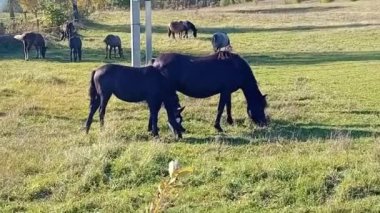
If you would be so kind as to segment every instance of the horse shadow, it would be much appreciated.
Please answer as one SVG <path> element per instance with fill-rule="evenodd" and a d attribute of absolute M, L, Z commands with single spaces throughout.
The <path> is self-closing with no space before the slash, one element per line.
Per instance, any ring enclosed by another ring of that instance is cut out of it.
<path fill-rule="evenodd" d="M 217 134 L 213 136 L 199 137 L 190 136 L 183 139 L 180 141 L 191 144 L 220 143 L 231 146 L 248 145 L 246 144 L 257 145 L 267 143 L 272 143 L 288 141 L 305 142 L 312 140 L 321 141 L 332 140 L 345 138 L 350 139 L 355 139 L 373 137 L 380 137 L 380 131 L 370 130 L 367 128 L 380 127 L 380 125 L 357 124 L 353 125 L 333 125 L 318 123 L 305 123 L 297 122 L 295 123 L 282 120 L 272 120 L 268 128 L 254 128 L 254 131 L 244 132 L 238 136 L 230 136 L 226 133 Z M 235 123 L 241 123 L 237 118 Z"/>

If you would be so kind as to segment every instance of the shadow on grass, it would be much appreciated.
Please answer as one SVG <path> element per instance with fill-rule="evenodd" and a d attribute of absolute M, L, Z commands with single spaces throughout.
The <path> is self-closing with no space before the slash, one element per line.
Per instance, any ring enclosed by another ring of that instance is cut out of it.
<path fill-rule="evenodd" d="M 280 27 L 265 28 L 247 27 L 202 27 L 196 26 L 198 30 L 198 33 L 203 34 L 212 34 L 216 32 L 237 33 L 249 33 L 266 32 L 270 32 L 293 31 L 300 31 L 317 30 L 330 29 L 351 28 L 355 28 L 375 26 L 380 26 L 380 24 L 360 24 L 359 23 L 355 24 L 331 25 L 324 26 L 320 26 L 308 25 L 302 26 Z M 167 33 L 167 26 L 157 25 L 153 27 L 153 33 Z M 141 32 L 144 32 L 144 26 L 142 26 Z M 120 32 L 125 32 L 125 30 L 124 30 Z"/>
<path fill-rule="evenodd" d="M 304 52 L 300 53 L 296 52 L 293 53 L 289 52 L 288 53 L 282 52 L 275 52 L 265 53 L 265 55 L 251 54 L 242 54 L 242 57 L 246 60 L 251 64 L 260 65 L 269 65 L 273 66 L 290 65 L 304 65 L 317 64 L 331 62 L 354 61 L 373 61 L 380 60 L 380 51 L 364 51 L 360 52 L 323 52 L 319 53 L 309 52 Z"/>
<path fill-rule="evenodd" d="M 234 146 L 239 145 L 273 142 L 281 142 L 288 141 L 305 142 L 311 140 L 340 140 L 353 138 L 354 139 L 380 136 L 380 131 L 363 130 L 359 128 L 370 127 L 363 125 L 345 125 L 341 126 L 337 125 L 328 125 L 316 123 L 290 123 L 286 121 L 278 120 L 273 120 L 268 128 L 262 128 L 256 129 L 251 132 L 242 133 L 242 136 L 228 136 L 228 134 L 219 134 L 212 137 L 186 137 L 186 134 L 182 141 L 190 144 L 199 144 L 215 142 L 221 142 L 225 144 Z"/>

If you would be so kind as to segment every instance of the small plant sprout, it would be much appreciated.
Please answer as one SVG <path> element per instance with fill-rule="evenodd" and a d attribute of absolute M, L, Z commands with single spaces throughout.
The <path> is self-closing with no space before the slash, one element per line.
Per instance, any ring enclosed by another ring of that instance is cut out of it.
<path fill-rule="evenodd" d="M 169 171 L 170 178 L 174 178 L 173 177 L 174 172 L 180 168 L 180 165 L 178 160 L 174 160 L 170 162 L 169 165 L 168 171 Z"/>
<path fill-rule="evenodd" d="M 165 180 L 165 179 L 161 181 L 158 187 L 158 190 L 153 200 L 150 204 L 149 210 L 146 212 L 153 213 L 162 212 L 166 209 L 172 204 L 171 200 L 179 195 L 177 191 L 177 186 L 181 186 L 183 184 L 178 184 L 179 177 L 183 177 L 193 172 L 193 168 L 188 167 L 180 169 L 180 165 L 178 160 L 174 160 L 169 163 L 169 168 L 168 168 L 170 176 L 170 180 Z"/>

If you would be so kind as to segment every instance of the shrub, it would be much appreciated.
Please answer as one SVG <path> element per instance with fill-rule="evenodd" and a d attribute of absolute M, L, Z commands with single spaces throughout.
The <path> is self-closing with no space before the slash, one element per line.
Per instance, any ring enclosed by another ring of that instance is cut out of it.
<path fill-rule="evenodd" d="M 333 0 L 320 0 L 321 3 L 329 3 L 335 1 Z"/>
<path fill-rule="evenodd" d="M 45 5 L 44 10 L 45 14 L 45 18 L 50 26 L 58 26 L 62 24 L 66 21 L 67 18 L 65 14 L 65 10 L 61 7 L 56 7 L 51 3 L 47 5 Z"/>
<path fill-rule="evenodd" d="M 221 0 L 220 2 L 220 6 L 227 6 L 231 4 L 231 1 L 229 0 Z"/>

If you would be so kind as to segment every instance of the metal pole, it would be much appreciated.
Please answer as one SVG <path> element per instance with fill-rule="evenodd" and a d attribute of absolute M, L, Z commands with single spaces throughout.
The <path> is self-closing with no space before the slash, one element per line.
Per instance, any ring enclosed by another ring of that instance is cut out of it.
<path fill-rule="evenodd" d="M 130 9 L 131 29 L 131 59 L 132 67 L 140 67 L 141 60 L 140 57 L 140 1 L 138 0 L 130 0 Z"/>
<path fill-rule="evenodd" d="M 152 58 L 152 16 L 151 5 L 151 1 L 149 0 L 145 0 L 145 24 L 146 42 L 146 64 L 149 64 Z"/>

